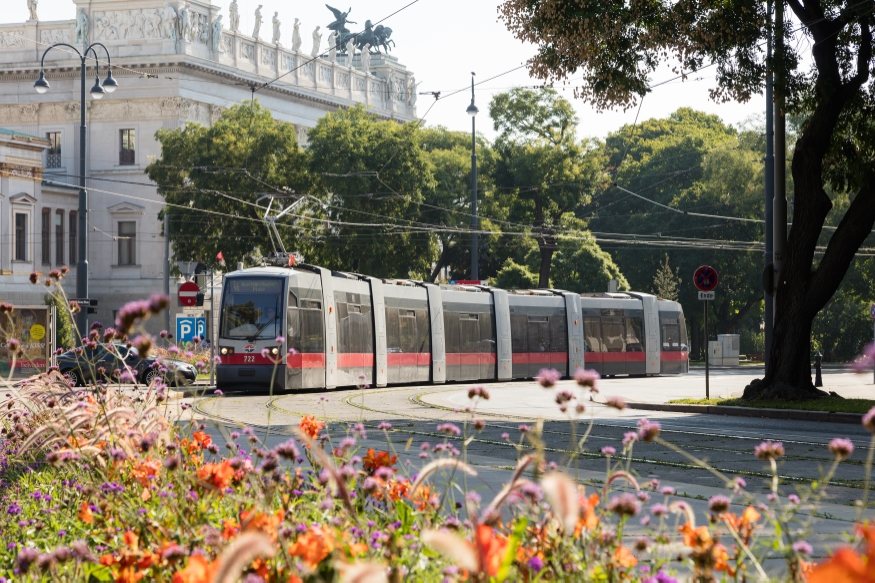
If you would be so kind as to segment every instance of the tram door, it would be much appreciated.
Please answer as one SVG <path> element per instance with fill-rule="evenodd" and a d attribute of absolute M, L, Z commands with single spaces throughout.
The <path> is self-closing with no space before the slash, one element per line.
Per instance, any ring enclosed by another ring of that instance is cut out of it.
<path fill-rule="evenodd" d="M 466 381 L 471 380 L 477 380 L 481 378 L 480 361 L 481 344 L 479 314 L 460 314 L 459 321 L 460 347 L 461 347 L 460 364 L 460 380 Z"/>

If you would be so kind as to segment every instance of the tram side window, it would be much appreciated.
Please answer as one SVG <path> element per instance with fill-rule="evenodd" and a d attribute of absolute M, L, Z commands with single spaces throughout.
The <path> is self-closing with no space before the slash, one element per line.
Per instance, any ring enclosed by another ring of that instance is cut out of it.
<path fill-rule="evenodd" d="M 400 336 L 400 344 L 401 352 L 406 353 L 415 353 L 417 350 L 417 336 L 415 310 L 410 310 L 402 309 L 398 311 L 398 316 Z"/>
<path fill-rule="evenodd" d="M 604 351 L 601 339 L 601 322 L 599 317 L 584 317 L 584 327 L 585 349 L 588 352 L 602 352 Z"/>
<path fill-rule="evenodd" d="M 642 330 L 643 326 L 643 318 L 639 317 L 625 317 L 626 331 L 626 336 L 625 340 L 627 352 L 644 352 L 643 340 L 643 334 Z"/>
<path fill-rule="evenodd" d="M 564 315 L 559 315 L 555 316 L 550 316 L 550 325 L 552 338 L 551 343 L 553 353 L 554 352 L 567 352 L 567 325 Z"/>
<path fill-rule="evenodd" d="M 350 347 L 350 321 L 347 304 L 343 302 L 336 302 L 335 307 L 337 315 L 338 339 L 338 352 L 342 354 L 351 352 Z"/>
<path fill-rule="evenodd" d="M 422 354 L 431 352 L 429 317 L 428 310 L 424 309 L 416 309 L 417 339 L 417 352 Z"/>
<path fill-rule="evenodd" d="M 480 331 L 478 314 L 461 314 L 459 320 L 459 328 L 461 344 L 461 352 L 466 353 L 480 353 Z"/>
<path fill-rule="evenodd" d="M 444 316 L 446 351 L 449 355 L 461 352 L 460 337 L 460 331 L 459 324 L 460 314 L 456 312 L 451 312 L 445 311 Z"/>
<path fill-rule="evenodd" d="M 493 325 L 493 318 L 491 313 L 479 313 L 480 334 L 480 352 L 485 353 L 495 353 L 496 351 L 495 333 Z"/>
<path fill-rule="evenodd" d="M 363 353 L 373 353 L 373 324 L 372 307 L 368 304 L 363 304 L 359 307 L 361 308 L 361 316 L 363 339 Z"/>
<path fill-rule="evenodd" d="M 662 351 L 681 351 L 681 334 L 678 319 L 674 318 L 666 318 L 660 320 L 661 328 L 661 333 Z"/>
<path fill-rule="evenodd" d="M 512 352 L 517 353 L 523 353 L 527 352 L 527 319 L 525 315 L 512 314 L 510 317 L 511 326 L 512 348 Z"/>
<path fill-rule="evenodd" d="M 625 330 L 623 318 L 619 317 L 602 317 L 602 340 L 604 344 L 604 352 L 626 352 L 625 337 Z"/>
<path fill-rule="evenodd" d="M 287 339 L 290 347 L 301 353 L 319 353 L 324 352 L 323 316 L 320 301 L 301 300 L 301 308 L 288 308 L 287 313 L 288 326 Z"/>
<path fill-rule="evenodd" d="M 401 339 L 399 333 L 399 310 L 396 308 L 392 308 L 386 307 L 386 330 L 387 352 L 392 353 L 397 353 L 402 352 L 401 347 Z"/>
<path fill-rule="evenodd" d="M 549 318 L 546 316 L 539 316 L 535 317 L 531 316 L 528 319 L 528 348 L 529 352 L 545 352 L 550 351 Z"/>
<path fill-rule="evenodd" d="M 364 339 L 365 329 L 361 312 L 361 306 L 349 304 L 347 305 L 348 319 L 348 343 L 347 348 L 350 353 L 359 354 L 363 352 L 365 343 Z"/>
<path fill-rule="evenodd" d="M 681 347 L 679 348 L 683 351 L 689 351 L 689 345 L 687 333 L 687 329 L 685 319 L 683 313 L 681 313 L 679 318 L 680 336 L 680 341 Z"/>

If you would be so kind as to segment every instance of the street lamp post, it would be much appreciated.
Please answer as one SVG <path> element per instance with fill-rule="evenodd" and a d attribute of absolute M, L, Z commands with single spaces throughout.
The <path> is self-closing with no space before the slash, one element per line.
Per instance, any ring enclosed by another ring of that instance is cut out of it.
<path fill-rule="evenodd" d="M 64 43 L 57 43 L 46 49 L 42 56 L 39 78 L 34 84 L 34 89 L 42 95 L 49 90 L 50 86 L 45 77 L 44 68 L 45 57 L 53 48 L 61 46 L 70 48 L 80 57 L 81 65 L 80 128 L 79 175 L 78 228 L 78 243 L 76 283 L 76 297 L 82 299 L 88 298 L 87 221 L 86 160 L 86 60 L 89 52 L 94 55 L 95 65 L 95 85 L 89 90 L 92 97 L 99 100 L 107 93 L 112 93 L 118 86 L 111 73 L 111 58 L 106 47 L 100 43 L 92 43 L 82 53 L 72 45 Z M 102 85 L 99 78 L 99 63 L 95 46 L 103 48 L 107 56 L 107 75 Z M 77 316 L 77 325 L 81 337 L 87 336 L 87 308 L 81 310 Z"/>
<path fill-rule="evenodd" d="M 478 236 L 479 226 L 479 222 L 477 204 L 477 169 L 476 146 L 476 123 L 475 119 L 480 110 L 475 106 L 474 87 L 474 72 L 472 72 L 471 88 L 472 96 L 471 102 L 466 111 L 471 116 L 472 122 L 472 218 L 471 222 L 472 234 L 471 263 L 471 280 L 479 280 L 479 240 Z"/>

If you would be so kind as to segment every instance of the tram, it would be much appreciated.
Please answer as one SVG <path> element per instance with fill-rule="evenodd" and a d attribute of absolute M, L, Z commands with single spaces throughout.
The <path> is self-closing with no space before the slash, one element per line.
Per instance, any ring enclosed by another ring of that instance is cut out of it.
<path fill-rule="evenodd" d="M 688 372 L 687 332 L 681 304 L 638 292 L 580 294 L 558 290 L 505 290 L 487 286 L 441 285 L 415 281 L 383 279 L 301 264 L 290 267 L 263 266 L 240 270 L 225 275 L 217 346 L 221 362 L 217 367 L 218 388 L 272 386 L 279 390 L 332 388 L 365 384 L 378 387 L 395 384 L 533 379 L 543 367 L 555 369 L 565 376 L 572 376 L 578 368 L 594 369 L 603 376 L 677 374 Z"/>

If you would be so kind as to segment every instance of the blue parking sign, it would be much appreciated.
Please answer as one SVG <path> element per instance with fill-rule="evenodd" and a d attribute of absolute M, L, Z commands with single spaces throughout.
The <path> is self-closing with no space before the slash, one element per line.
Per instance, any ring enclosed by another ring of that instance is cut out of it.
<path fill-rule="evenodd" d="M 206 331 L 206 319 L 202 317 L 188 316 L 177 316 L 176 321 L 176 337 L 178 342 L 190 342 L 197 336 L 204 339 Z"/>

